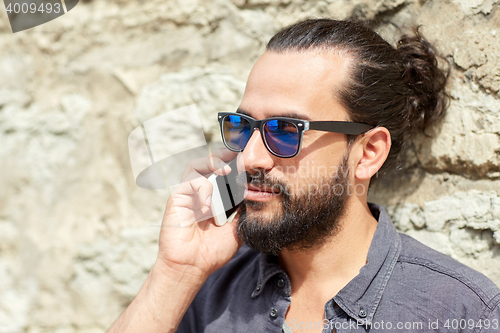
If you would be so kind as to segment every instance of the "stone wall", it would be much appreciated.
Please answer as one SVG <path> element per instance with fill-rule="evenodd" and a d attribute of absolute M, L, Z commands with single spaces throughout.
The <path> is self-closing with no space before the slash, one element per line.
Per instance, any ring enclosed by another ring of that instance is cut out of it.
<path fill-rule="evenodd" d="M 371 19 L 378 32 L 394 43 L 399 32 L 421 23 L 423 32 L 450 61 L 452 68 L 449 90 L 452 98 L 447 117 L 426 135 L 415 137 L 411 165 L 402 174 L 380 182 L 371 189 L 371 199 L 386 206 L 400 230 L 484 273 L 500 285 L 500 42 L 500 0 L 433 1 L 419 0 L 330 0 L 318 1 L 270 0 L 155 0 L 141 2 L 118 0 L 80 1 L 76 8 L 59 19 L 24 32 L 12 34 L 5 11 L 0 9 L 0 333 L 37 332 L 103 332 L 136 294 L 155 258 L 160 220 L 168 193 L 160 190 L 145 190 L 134 185 L 127 145 L 127 136 L 139 123 L 161 113 L 194 103 L 198 105 L 212 139 L 218 138 L 215 111 L 232 110 L 238 105 L 249 70 L 272 34 L 282 27 L 301 19 L 315 17 Z"/>

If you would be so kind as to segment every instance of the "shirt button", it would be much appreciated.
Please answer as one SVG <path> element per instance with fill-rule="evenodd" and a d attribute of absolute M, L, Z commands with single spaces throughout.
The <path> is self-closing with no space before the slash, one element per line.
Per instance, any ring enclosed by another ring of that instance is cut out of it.
<path fill-rule="evenodd" d="M 284 279 L 280 279 L 277 281 L 277 285 L 279 288 L 283 288 L 285 285 Z"/>
<path fill-rule="evenodd" d="M 258 285 L 255 290 L 257 291 L 257 292 L 261 290 L 261 286 L 259 285 Z"/>
<path fill-rule="evenodd" d="M 365 309 L 361 308 L 358 314 L 360 316 L 358 317 L 365 318 L 367 315 L 367 313 Z"/>
<path fill-rule="evenodd" d="M 278 310 L 275 308 L 271 308 L 269 315 L 273 318 L 277 318 L 278 314 Z"/>

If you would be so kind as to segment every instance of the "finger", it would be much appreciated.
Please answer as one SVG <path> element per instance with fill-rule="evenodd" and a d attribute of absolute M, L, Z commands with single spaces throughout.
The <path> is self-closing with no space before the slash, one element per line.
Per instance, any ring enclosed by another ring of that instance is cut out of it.
<path fill-rule="evenodd" d="M 224 161 L 230 161 L 234 159 L 235 159 L 238 154 L 239 153 L 233 152 L 225 148 L 220 148 L 218 149 L 213 150 L 211 155 L 214 157 L 216 157 Z"/>
<path fill-rule="evenodd" d="M 169 214 L 170 220 L 170 225 L 177 225 L 183 227 L 190 226 L 196 223 L 212 219 L 213 215 L 212 211 L 210 207 L 203 206 L 196 209 L 193 209 L 180 206 L 174 206 Z"/>
<path fill-rule="evenodd" d="M 211 202 L 212 194 L 213 190 L 213 186 L 205 177 L 201 176 L 189 181 L 189 184 L 194 192 L 197 193 L 198 198 L 200 203 L 205 205 L 206 206 L 210 206 Z"/>
<path fill-rule="evenodd" d="M 189 162 L 187 166 L 183 177 L 189 174 L 193 171 L 206 175 L 215 172 L 221 175 L 228 174 L 231 170 L 231 168 L 227 166 L 227 163 L 236 158 L 237 154 L 228 150 L 224 148 L 221 148 L 214 150 L 212 154 L 206 157 L 195 159 Z"/>
<path fill-rule="evenodd" d="M 232 171 L 230 166 L 225 162 L 223 160 L 216 157 L 214 157 L 213 160 L 213 173 L 217 174 L 218 175 L 226 175 L 230 173 Z"/>
<path fill-rule="evenodd" d="M 179 196 L 189 196 L 198 195 L 199 198 L 206 200 L 209 195 L 211 195 L 213 188 L 212 184 L 205 177 L 194 171 L 187 176 L 187 179 L 177 186 L 172 195 Z"/>
<path fill-rule="evenodd" d="M 224 148 L 220 148 L 215 150 L 212 152 L 211 157 L 213 161 L 214 168 L 214 172 L 220 175 L 224 175 L 229 173 L 232 171 L 230 167 L 227 166 L 229 162 L 230 162 L 235 159 L 238 155 L 236 152 L 229 151 L 228 149 Z M 219 167 L 216 166 L 218 165 Z"/>
<path fill-rule="evenodd" d="M 188 180 L 190 175 L 194 172 L 201 175 L 202 174 L 207 174 L 212 173 L 212 169 L 210 157 L 206 156 L 208 157 L 199 158 L 191 160 L 187 165 L 184 173 L 182 179 L 184 180 Z"/>
<path fill-rule="evenodd" d="M 172 213 L 175 213 L 176 219 L 181 226 L 186 226 L 210 218 L 212 215 L 210 206 L 213 187 L 211 183 L 204 177 L 198 174 L 197 177 L 186 182 L 181 183 L 174 191 L 171 196 L 172 208 Z"/>
<path fill-rule="evenodd" d="M 171 227 L 188 226 L 194 223 L 193 212 L 191 209 L 186 209 L 179 206 L 175 206 L 175 199 L 171 196 L 167 202 L 167 204 L 162 222 L 162 227 Z"/>
<path fill-rule="evenodd" d="M 224 174 L 230 172 L 230 168 L 226 167 L 226 163 L 225 163 L 219 158 L 213 158 L 207 155 L 207 157 L 196 159 L 189 162 L 187 166 L 183 175 L 183 180 L 190 180 L 193 174 L 204 175 L 209 175 L 215 172 L 219 174 Z"/>

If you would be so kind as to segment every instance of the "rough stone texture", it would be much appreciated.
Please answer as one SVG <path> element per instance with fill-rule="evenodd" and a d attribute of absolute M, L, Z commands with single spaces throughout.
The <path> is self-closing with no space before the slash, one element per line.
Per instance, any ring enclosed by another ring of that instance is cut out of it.
<path fill-rule="evenodd" d="M 485 191 L 471 190 L 467 192 L 458 191 L 435 200 L 425 202 L 423 206 L 413 203 L 406 203 L 393 206 L 389 206 L 388 212 L 399 230 L 434 248 L 459 260 L 480 271 L 487 272 L 490 278 L 496 281 L 500 280 L 500 271 L 491 268 L 500 266 L 500 198 L 495 191 Z"/>
<path fill-rule="evenodd" d="M 190 68 L 178 72 L 162 75 L 158 81 L 144 87 L 138 99 L 136 111 L 137 118 L 143 122 L 162 114 L 167 110 L 175 110 L 184 106 L 192 104 L 196 105 L 205 132 L 209 139 L 213 137 L 215 139 L 221 136 L 218 122 L 214 122 L 214 114 L 220 111 L 233 111 L 237 105 L 235 102 L 242 96 L 245 86 L 245 81 L 236 79 L 228 69 L 212 69 Z M 185 120 L 189 123 L 189 118 Z"/>
<path fill-rule="evenodd" d="M 218 131 L 214 112 L 234 109 L 238 105 L 248 72 L 272 34 L 282 27 L 301 19 L 313 17 L 353 18 L 371 20 L 382 36 L 395 43 L 400 29 L 406 30 L 415 24 L 423 24 L 422 32 L 438 46 L 451 65 L 450 93 L 452 98 L 447 118 L 429 131 L 430 136 L 421 135 L 414 138 L 415 153 L 413 167 L 404 173 L 378 183 L 371 190 L 371 200 L 386 205 L 398 228 L 427 244 L 479 270 L 500 284 L 500 97 L 500 0 L 435 1 L 401 0 L 329 0 L 321 1 L 271 0 L 190 0 L 137 2 L 120 0 L 81 1 L 69 14 L 47 24 L 12 35 L 5 11 L 0 12 L 0 333 L 103 332 L 130 301 L 140 287 L 155 259 L 158 229 L 168 192 L 141 189 L 134 184 L 127 148 L 127 135 L 142 121 L 167 111 L 196 102 L 206 123 L 207 139 L 217 140 Z"/>

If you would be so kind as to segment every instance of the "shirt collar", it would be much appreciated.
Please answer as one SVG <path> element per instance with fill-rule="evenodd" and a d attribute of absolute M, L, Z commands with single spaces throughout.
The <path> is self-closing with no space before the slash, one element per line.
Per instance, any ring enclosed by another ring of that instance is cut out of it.
<path fill-rule="evenodd" d="M 280 268 L 279 263 L 278 257 L 270 254 L 265 253 L 261 253 L 260 257 L 259 266 L 259 273 L 257 285 L 253 292 L 251 296 L 255 297 L 261 294 L 267 281 L 273 276 L 279 273 L 284 273 L 284 271 Z M 292 291 L 288 291 L 289 294 Z"/>
<path fill-rule="evenodd" d="M 367 258 L 367 263 L 360 270 L 359 274 L 346 285 L 333 299 L 348 315 L 360 322 L 367 324 L 371 324 L 374 315 L 391 274 L 401 251 L 401 240 L 385 210 L 381 206 L 374 204 L 368 204 L 371 211 L 378 222 L 369 250 Z M 256 297 L 262 292 L 267 281 L 273 276 L 279 273 L 284 273 L 278 263 L 278 257 L 267 254 L 261 254 L 259 269 L 260 269 L 257 286 L 253 292 L 251 297 Z M 327 303 L 326 314 L 328 320 L 333 316 L 333 301 Z"/>
<path fill-rule="evenodd" d="M 371 324 L 372 320 L 388 281 L 391 275 L 401 251 L 401 240 L 385 210 L 380 206 L 373 204 L 368 204 L 373 215 L 378 221 L 377 227 L 372 240 L 367 257 L 367 263 L 360 270 L 359 274 L 344 287 L 333 299 L 343 310 L 358 321 Z"/>

